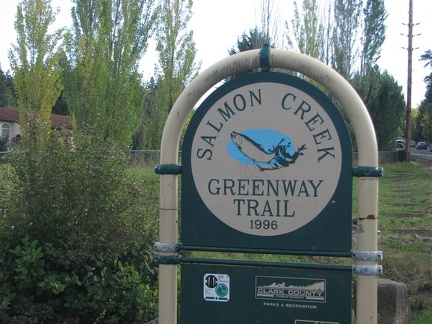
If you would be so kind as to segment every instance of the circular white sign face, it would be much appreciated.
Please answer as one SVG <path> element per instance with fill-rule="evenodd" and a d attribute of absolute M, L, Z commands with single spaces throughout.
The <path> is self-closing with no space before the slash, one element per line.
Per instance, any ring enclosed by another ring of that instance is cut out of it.
<path fill-rule="evenodd" d="M 274 236 L 292 232 L 311 222 L 330 203 L 338 184 L 342 165 L 341 145 L 335 126 L 324 108 L 313 98 L 306 93 L 296 88 L 285 84 L 269 82 L 257 82 L 227 92 L 211 105 L 199 123 L 192 141 L 191 154 L 191 166 L 194 184 L 200 197 L 212 214 L 230 227 L 244 233 L 260 236 Z"/>

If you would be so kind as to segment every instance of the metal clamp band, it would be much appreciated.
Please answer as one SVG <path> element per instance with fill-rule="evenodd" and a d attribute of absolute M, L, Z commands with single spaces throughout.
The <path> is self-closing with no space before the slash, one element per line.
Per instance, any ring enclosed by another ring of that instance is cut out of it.
<path fill-rule="evenodd" d="M 355 274 L 359 275 L 368 276 L 381 276 L 383 273 L 383 269 L 381 265 L 370 266 L 362 265 L 354 265 L 352 266 L 352 270 Z"/>
<path fill-rule="evenodd" d="M 383 168 L 381 167 L 372 167 L 360 166 L 358 167 L 354 167 L 352 170 L 352 172 L 353 176 L 358 177 L 382 177 L 383 175 Z"/>
<path fill-rule="evenodd" d="M 353 250 L 352 253 L 353 260 L 354 259 L 361 261 L 370 261 L 375 262 L 384 260 L 383 259 L 383 255 L 382 251 L 359 251 Z"/>
<path fill-rule="evenodd" d="M 161 255 L 156 255 L 155 257 L 155 261 L 160 264 L 172 265 L 180 263 L 179 262 L 179 257 L 176 255 L 167 255 L 169 256 Z"/>
<path fill-rule="evenodd" d="M 261 49 L 259 53 L 260 57 L 260 61 L 261 71 L 264 72 L 269 72 L 270 68 L 269 55 L 270 57 L 270 47 L 268 44 L 264 44 Z"/>
<path fill-rule="evenodd" d="M 175 253 L 179 251 L 179 245 L 180 244 L 155 242 L 154 247 L 154 249 L 158 252 Z"/>
<path fill-rule="evenodd" d="M 182 169 L 181 165 L 171 164 L 160 164 L 162 165 L 157 165 L 155 168 L 155 173 L 158 174 L 181 174 L 182 170 Z"/>

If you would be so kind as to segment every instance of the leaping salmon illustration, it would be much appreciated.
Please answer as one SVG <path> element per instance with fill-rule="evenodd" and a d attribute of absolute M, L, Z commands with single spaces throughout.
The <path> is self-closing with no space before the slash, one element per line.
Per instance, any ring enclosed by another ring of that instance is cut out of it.
<path fill-rule="evenodd" d="M 274 151 L 266 152 L 262 145 L 257 143 L 247 136 L 234 131 L 231 131 L 231 138 L 233 142 L 240 152 L 244 154 L 248 158 L 255 162 L 265 163 L 269 163 L 274 157 Z"/>
<path fill-rule="evenodd" d="M 277 145 L 273 145 L 272 149 L 265 149 L 262 144 L 256 142 L 246 135 L 233 131 L 232 130 L 231 135 L 232 141 L 237 149 L 246 157 L 252 161 L 254 165 L 258 167 L 261 171 L 266 170 L 273 170 L 288 167 L 296 162 L 297 158 L 304 155 L 302 151 L 306 149 L 305 145 L 300 146 L 293 154 L 288 153 L 292 143 L 285 138 L 282 138 Z"/>

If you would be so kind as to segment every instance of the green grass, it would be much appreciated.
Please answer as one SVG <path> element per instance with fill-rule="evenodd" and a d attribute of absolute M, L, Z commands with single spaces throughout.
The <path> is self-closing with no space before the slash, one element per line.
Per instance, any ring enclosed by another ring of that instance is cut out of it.
<path fill-rule="evenodd" d="M 380 178 L 379 191 L 379 226 L 384 234 L 396 228 L 425 229 L 432 230 L 432 194 L 431 177 L 425 171 L 422 165 L 411 163 L 397 163 L 384 165 L 384 177 Z M 401 213 L 405 213 L 407 217 L 396 217 Z"/>
<path fill-rule="evenodd" d="M 432 198 L 431 173 L 426 172 L 426 168 L 422 165 L 414 163 L 396 163 L 384 166 L 384 177 L 380 179 L 379 188 L 379 228 L 382 234 L 379 240 L 379 249 L 383 251 L 384 259 L 382 263 L 384 270 L 384 277 L 396 281 L 405 283 L 407 287 L 413 316 L 411 323 L 421 324 L 432 323 L 432 246 L 430 242 L 424 242 L 421 237 L 432 236 L 428 231 L 432 231 Z M 399 213 L 414 213 L 407 217 L 396 217 Z M 402 206 L 391 204 L 398 201 Z"/>
<path fill-rule="evenodd" d="M 428 324 L 432 323 L 432 308 L 428 308 L 423 311 L 419 312 L 415 312 L 412 314 L 412 318 L 410 322 L 410 324 Z"/>
<path fill-rule="evenodd" d="M 414 314 L 412 323 L 421 324 L 432 323 L 432 268 L 431 263 L 432 247 L 430 242 L 424 242 L 419 239 L 417 232 L 412 233 L 411 230 L 432 230 L 432 196 L 431 175 L 427 173 L 422 165 L 411 163 L 384 164 L 384 176 L 379 179 L 379 215 L 378 222 L 381 233 L 379 241 L 379 250 L 383 251 L 384 259 L 382 263 L 384 270 L 383 277 L 405 283 L 407 287 L 413 314 Z M 275 262 L 323 263 L 340 264 L 353 264 L 352 259 L 340 258 L 268 255 L 262 255 L 235 253 L 223 253 L 193 252 L 191 256 L 203 258 L 212 258 L 248 260 L 257 260 Z M 353 218 L 357 217 L 357 189 L 358 181 L 355 177 L 353 185 Z M 394 217 L 398 213 L 420 213 L 415 217 Z M 408 192 L 402 193 L 396 190 L 408 187 Z"/>
<path fill-rule="evenodd" d="M 430 242 L 422 242 L 411 230 L 432 230 L 432 197 L 431 174 L 426 172 L 424 166 L 413 163 L 396 163 L 384 165 L 384 176 L 379 179 L 379 228 L 382 234 L 379 240 L 379 250 L 383 251 L 384 256 L 383 265 L 385 278 L 403 282 L 407 285 L 413 314 L 411 323 L 416 324 L 432 323 L 432 246 Z M 141 213 L 149 217 L 150 223 L 147 230 L 153 230 L 157 227 L 159 208 L 159 176 L 150 168 L 133 167 L 129 169 L 127 174 L 138 182 L 143 193 L 143 205 Z M 345 258 L 338 259 L 334 258 L 276 255 L 232 253 L 189 252 L 185 255 L 203 258 L 237 259 L 244 260 L 256 260 L 274 262 L 326 263 L 337 264 L 352 264 L 353 260 Z M 354 177 L 353 192 L 353 218 L 357 217 L 357 179 Z M 395 214 L 401 212 L 415 212 L 420 214 L 414 217 L 394 217 Z M 9 172 L 8 165 L 0 165 L 0 180 L 5 173 Z M 395 201 L 401 203 L 416 203 L 416 206 L 403 206 L 391 204 Z M 410 189 L 404 193 L 397 191 L 404 188 Z M 156 241 L 158 233 L 154 232 L 154 237 Z M 407 232 L 400 232 L 406 228 Z"/>

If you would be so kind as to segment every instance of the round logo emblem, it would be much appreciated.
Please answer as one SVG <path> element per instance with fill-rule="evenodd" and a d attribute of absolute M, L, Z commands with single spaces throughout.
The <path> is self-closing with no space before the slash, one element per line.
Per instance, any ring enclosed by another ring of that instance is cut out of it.
<path fill-rule="evenodd" d="M 192 142 L 191 153 L 191 166 L 194 183 L 202 200 L 210 211 L 223 222 L 232 228 L 247 234 L 263 236 L 273 236 L 289 233 L 304 226 L 316 218 L 332 199 L 339 180 L 342 161 L 341 147 L 337 131 L 325 109 L 310 95 L 296 88 L 286 84 L 266 82 L 258 82 L 231 90 L 213 102 L 207 103 L 208 108 L 197 126 Z"/>

